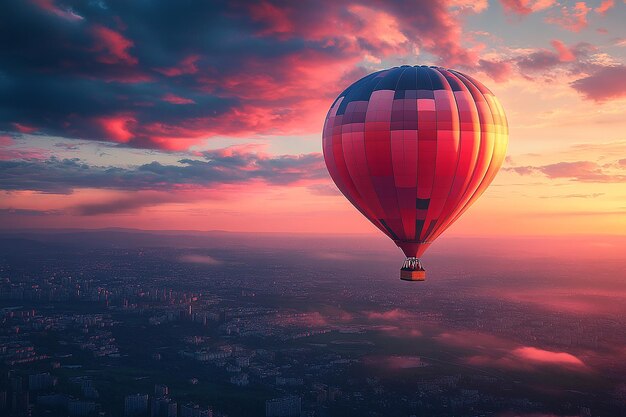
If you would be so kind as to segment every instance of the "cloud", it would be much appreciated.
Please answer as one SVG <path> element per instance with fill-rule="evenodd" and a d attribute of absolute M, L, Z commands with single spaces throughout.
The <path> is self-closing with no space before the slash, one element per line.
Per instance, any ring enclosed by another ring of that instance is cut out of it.
<path fill-rule="evenodd" d="M 166 68 L 156 68 L 155 70 L 160 73 L 169 77 L 175 77 L 183 75 L 192 74 L 196 74 L 199 70 L 197 64 L 197 62 L 201 59 L 201 55 L 193 54 L 183 58 L 177 66 Z"/>
<path fill-rule="evenodd" d="M 576 60 L 576 54 L 562 42 L 558 40 L 552 40 L 551 45 L 557 50 L 560 62 L 570 62 Z"/>
<path fill-rule="evenodd" d="M 564 352 L 557 352 L 540 349 L 533 347 L 525 346 L 514 349 L 511 353 L 514 356 L 524 360 L 539 364 L 549 364 L 566 366 L 583 367 L 585 366 L 584 362 L 574 355 Z"/>
<path fill-rule="evenodd" d="M 524 51 L 514 58 L 514 62 L 522 73 L 527 72 L 543 72 L 557 67 L 579 62 L 590 55 L 590 53 L 595 50 L 595 47 L 585 42 L 580 42 L 572 46 L 568 46 L 559 40 L 552 40 L 551 45 L 555 50 L 543 49 Z"/>
<path fill-rule="evenodd" d="M 374 311 L 368 311 L 364 312 L 369 320 L 376 320 L 391 321 L 407 319 L 413 316 L 410 313 L 400 309 L 394 309 L 387 311 L 382 312 Z"/>
<path fill-rule="evenodd" d="M 581 155 L 597 154 L 603 157 L 618 158 L 624 156 L 624 150 L 626 147 L 626 140 L 617 140 L 619 141 L 606 142 L 602 143 L 602 142 L 585 143 L 573 144 L 570 149 L 570 153 L 575 153 Z"/>
<path fill-rule="evenodd" d="M 62 6 L 60 1 L 37 0 L 5 3 L 0 19 L 0 46 L 3 72 L 0 84 L 0 130 L 20 133 L 19 125 L 36 125 L 39 134 L 75 139 L 109 141 L 132 147 L 183 150 L 216 136 L 246 137 L 261 135 L 307 134 L 318 131 L 328 106 L 344 87 L 369 72 L 369 64 L 390 57 L 413 57 L 420 51 L 426 51 L 441 65 L 480 68 L 496 80 L 503 80 L 509 68 L 505 63 L 487 60 L 479 64 L 478 54 L 482 46 L 462 34 L 462 20 L 464 15 L 485 11 L 487 1 L 472 2 L 464 0 L 424 2 L 416 14 L 414 5 L 406 2 L 324 1 L 202 2 L 191 5 L 177 5 L 167 2 L 107 2 L 105 10 L 99 2 L 66 1 L 71 7 Z"/>
<path fill-rule="evenodd" d="M 44 216 L 59 215 L 63 214 L 63 210 L 44 210 L 24 209 L 4 208 L 0 208 L 0 216 L 4 216 L 8 215 L 13 216 L 13 215 L 24 216 L 32 216 L 37 217 Z"/>
<path fill-rule="evenodd" d="M 12 148 L 0 148 L 0 161 L 13 160 L 27 160 L 44 159 L 49 157 L 49 151 L 42 149 L 32 148 L 28 149 Z"/>
<path fill-rule="evenodd" d="M 587 19 L 587 15 L 592 9 L 585 4 L 582 0 L 574 4 L 571 8 L 566 5 L 561 6 L 559 14 L 555 14 L 546 18 L 546 22 L 556 24 L 570 31 L 577 32 L 587 27 L 588 24 Z"/>
<path fill-rule="evenodd" d="M 312 194 L 316 195 L 325 196 L 339 196 L 343 195 L 333 183 L 321 183 L 319 184 L 314 184 L 308 187 Z"/>
<path fill-rule="evenodd" d="M 571 86 L 586 98 L 597 102 L 601 102 L 613 99 L 617 99 L 626 96 L 626 66 L 622 65 L 615 66 L 603 67 L 585 77 L 572 82 Z"/>
<path fill-rule="evenodd" d="M 96 61 L 105 64 L 119 64 L 136 65 L 139 61 L 129 53 L 129 49 L 134 46 L 134 42 L 126 38 L 120 33 L 101 25 L 94 25 L 91 30 L 95 40 L 93 48 L 98 54 Z"/>
<path fill-rule="evenodd" d="M 508 13 L 512 13 L 520 15 L 528 15 L 532 13 L 544 10 L 551 7 L 556 4 L 556 0 L 499 0 L 504 9 Z"/>
<path fill-rule="evenodd" d="M 372 326 L 371 329 L 381 331 L 391 336 L 401 338 L 413 338 L 422 337 L 423 335 L 422 331 L 416 328 L 407 327 L 405 322 L 400 326 L 387 325 L 377 326 Z"/>
<path fill-rule="evenodd" d="M 593 10 L 597 13 L 601 15 L 605 15 L 607 11 L 614 7 L 614 0 L 603 0 L 600 5 L 596 8 Z"/>
<path fill-rule="evenodd" d="M 611 171 L 606 168 L 612 164 L 602 166 L 595 162 L 589 161 L 576 161 L 574 162 L 561 162 L 539 166 L 529 166 L 511 167 L 503 168 L 503 170 L 515 172 L 520 175 L 530 175 L 537 172 L 542 174 L 551 179 L 557 179 L 564 178 L 580 182 L 615 183 L 626 182 L 626 176 L 620 172 Z M 619 161 L 615 165 L 620 166 Z"/>
<path fill-rule="evenodd" d="M 142 208 L 179 200 L 181 196 L 176 196 L 169 193 L 146 193 L 136 192 L 131 195 L 112 198 L 108 198 L 104 201 L 84 203 L 71 207 L 70 211 L 74 214 L 82 216 L 93 216 L 105 214 L 115 214 L 135 211 Z"/>
<path fill-rule="evenodd" d="M 435 337 L 438 342 L 449 345 L 481 352 L 477 353 L 469 352 L 466 359 L 467 363 L 477 366 L 490 366 L 498 368 L 533 371 L 548 366 L 556 366 L 576 370 L 587 370 L 585 363 L 575 355 L 566 352 L 552 351 L 530 346 L 519 345 L 512 341 L 504 339 L 488 334 L 469 331 L 445 332 Z"/>
<path fill-rule="evenodd" d="M 562 198 L 584 198 L 582 199 L 596 198 L 605 195 L 605 193 L 592 193 L 586 194 L 579 193 L 575 194 L 562 195 L 548 196 L 544 196 L 538 197 L 543 199 Z"/>
<path fill-rule="evenodd" d="M 480 59 L 478 62 L 480 69 L 492 78 L 495 82 L 502 82 L 508 80 L 512 72 L 512 67 L 510 63 L 506 61 L 496 61 L 484 59 Z"/>
<path fill-rule="evenodd" d="M 37 131 L 37 127 L 30 126 L 20 123 L 13 123 L 13 125 L 16 131 L 20 133 L 32 133 Z"/>
<path fill-rule="evenodd" d="M 138 122 L 133 116 L 127 115 L 118 115 L 114 116 L 97 118 L 95 122 L 100 125 L 105 134 L 115 142 L 125 143 L 135 136 L 130 127 Z"/>
<path fill-rule="evenodd" d="M 50 13 L 55 16 L 70 21 L 78 21 L 83 20 L 83 17 L 77 14 L 70 8 L 63 9 L 59 7 L 55 4 L 54 0 L 31 0 L 33 4 L 34 4 L 40 8 L 44 11 Z"/>
<path fill-rule="evenodd" d="M 0 190 L 30 190 L 51 193 L 68 193 L 77 188 L 98 188 L 128 190 L 159 190 L 186 187 L 207 187 L 222 184 L 248 184 L 253 181 L 259 181 L 273 185 L 287 185 L 307 182 L 312 183 L 328 177 L 321 154 L 287 155 L 274 156 L 256 152 L 250 152 L 248 148 L 233 147 L 203 152 L 202 159 L 181 159 L 178 165 L 166 165 L 155 161 L 150 163 L 128 168 L 90 165 L 76 159 L 60 159 L 53 157 L 43 160 L 14 160 L 0 161 Z M 79 211 L 98 210 L 98 207 L 78 207 Z M 124 201 L 117 202 L 124 207 Z M 126 204 L 136 204 L 129 200 Z"/>
<path fill-rule="evenodd" d="M 191 254 L 187 254 L 189 255 L 184 255 L 179 258 L 180 261 L 187 263 L 206 265 L 213 266 L 222 264 L 221 261 L 211 256 L 207 255 Z"/>
<path fill-rule="evenodd" d="M 178 96 L 171 93 L 168 93 L 162 96 L 162 100 L 172 104 L 177 104 L 179 105 L 184 104 L 195 104 L 195 101 L 191 99 Z"/>

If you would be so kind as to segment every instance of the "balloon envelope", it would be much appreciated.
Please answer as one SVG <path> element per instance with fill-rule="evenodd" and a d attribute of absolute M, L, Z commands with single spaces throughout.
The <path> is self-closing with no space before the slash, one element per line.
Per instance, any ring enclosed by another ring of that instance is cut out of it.
<path fill-rule="evenodd" d="M 397 244 L 409 258 L 419 258 L 433 241 L 455 221 L 485 190 L 497 173 L 504 159 L 508 140 L 508 128 L 503 108 L 491 91 L 471 77 L 456 71 L 438 67 L 402 66 L 372 73 L 351 85 L 334 101 L 326 117 L 323 133 L 323 152 L 328 171 L 339 189 L 354 206 L 377 227 Z"/>

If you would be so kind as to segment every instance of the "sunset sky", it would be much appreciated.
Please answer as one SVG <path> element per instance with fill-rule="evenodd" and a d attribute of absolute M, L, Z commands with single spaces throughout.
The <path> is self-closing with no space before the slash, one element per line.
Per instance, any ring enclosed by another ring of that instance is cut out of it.
<path fill-rule="evenodd" d="M 474 75 L 498 96 L 508 116 L 510 135 L 508 157 L 499 175 L 481 199 L 445 235 L 466 236 L 601 234 L 626 235 L 626 4 L 624 0 L 582 1 L 529 0 L 367 1 L 245 1 L 7 0 L 0 7 L 0 228 L 129 228 L 336 233 L 380 233 L 345 200 L 328 176 L 321 153 L 321 132 L 325 115 L 336 96 L 351 83 L 375 70 L 401 65 L 441 65 Z"/>

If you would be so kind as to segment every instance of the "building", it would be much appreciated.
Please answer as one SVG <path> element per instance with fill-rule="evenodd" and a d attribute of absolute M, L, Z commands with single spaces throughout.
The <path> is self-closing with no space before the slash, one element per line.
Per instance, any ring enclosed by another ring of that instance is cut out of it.
<path fill-rule="evenodd" d="M 247 386 L 249 383 L 248 375 L 245 373 L 241 373 L 234 375 L 230 378 L 230 382 L 235 385 L 240 386 Z"/>
<path fill-rule="evenodd" d="M 96 403 L 89 401 L 73 400 L 68 401 L 68 412 L 71 417 L 77 416 L 75 417 L 87 416 L 95 412 L 96 408 Z"/>
<path fill-rule="evenodd" d="M 46 372 L 47 373 L 41 373 L 37 374 L 29 375 L 28 384 L 29 390 L 34 391 L 38 391 L 47 389 L 52 387 L 56 384 L 56 380 L 50 373 Z"/>
<path fill-rule="evenodd" d="M 129 417 L 134 416 L 146 416 L 148 408 L 148 394 L 133 394 L 125 397 L 125 401 L 124 412 L 125 416 Z"/>
<path fill-rule="evenodd" d="M 154 398 L 152 401 L 151 413 L 151 417 L 177 417 L 177 403 L 171 399 L 164 397 L 159 398 Z"/>
<path fill-rule="evenodd" d="M 182 406 L 181 405 L 181 410 L 180 417 L 213 417 L 213 413 L 211 408 L 202 408 L 197 404 L 192 403 L 188 403 Z"/>
<path fill-rule="evenodd" d="M 155 388 L 154 391 L 155 397 L 165 397 L 169 395 L 169 389 L 167 385 L 157 384 L 155 384 Z"/>
<path fill-rule="evenodd" d="M 301 413 L 301 398 L 298 396 L 290 396 L 286 397 L 278 398 L 266 401 L 266 417 L 299 417 Z"/>

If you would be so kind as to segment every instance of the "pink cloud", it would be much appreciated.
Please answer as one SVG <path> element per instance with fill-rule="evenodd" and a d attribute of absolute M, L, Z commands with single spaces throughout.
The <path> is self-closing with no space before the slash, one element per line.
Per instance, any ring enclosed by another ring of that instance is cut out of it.
<path fill-rule="evenodd" d="M 43 10 L 59 17 L 67 20 L 74 21 L 83 20 L 83 17 L 77 14 L 70 9 L 62 9 L 55 5 L 54 0 L 31 0 L 32 2 Z"/>
<path fill-rule="evenodd" d="M 373 356 L 364 358 L 365 363 L 371 366 L 380 367 L 389 370 L 396 370 L 416 368 L 422 367 L 427 365 L 420 357 L 416 356 Z"/>
<path fill-rule="evenodd" d="M 555 51 L 544 49 L 539 49 L 527 51 L 518 55 L 515 59 L 516 64 L 520 70 L 533 72 L 544 71 L 569 64 L 575 61 L 581 61 L 585 58 L 592 52 L 596 50 L 595 46 L 583 42 L 570 46 L 565 45 L 564 43 L 558 40 L 553 40 L 551 44 Z"/>
<path fill-rule="evenodd" d="M 401 320 L 406 319 L 412 317 L 410 313 L 403 310 L 397 309 L 387 311 L 383 312 L 371 311 L 366 311 L 365 314 L 369 320 L 381 320 L 388 321 Z"/>
<path fill-rule="evenodd" d="M 613 99 L 617 99 L 626 96 L 626 66 L 622 65 L 617 66 L 603 67 L 588 76 L 575 81 L 570 85 L 586 98 L 597 102 L 601 102 Z"/>
<path fill-rule="evenodd" d="M 180 104 L 178 105 L 187 104 L 194 104 L 195 102 L 194 100 L 178 96 L 171 93 L 167 93 L 161 97 L 162 100 L 168 102 L 172 104 Z"/>
<path fill-rule="evenodd" d="M 250 14 L 253 20 L 262 23 L 265 27 L 258 33 L 261 35 L 271 35 L 288 36 L 292 35 L 295 29 L 294 24 L 290 18 L 288 10 L 285 8 L 278 7 L 267 1 L 262 1 L 262 2 L 250 5 Z"/>
<path fill-rule="evenodd" d="M 471 12 L 472 13 L 481 13 L 488 9 L 489 5 L 488 0 L 450 0 L 450 7 L 454 9 L 458 9 L 460 12 L 465 13 Z"/>
<path fill-rule="evenodd" d="M 156 68 L 155 70 L 160 73 L 169 77 L 174 77 L 187 74 L 194 74 L 198 72 L 197 62 L 198 62 L 201 56 L 193 54 L 195 55 L 190 55 L 184 58 L 177 66 L 165 68 Z"/>
<path fill-rule="evenodd" d="M 131 84 L 159 80 L 165 83 L 176 82 L 176 89 L 154 83 L 149 86 L 154 95 L 147 98 L 141 94 L 149 89 L 135 91 L 120 88 L 120 107 L 102 111 L 97 117 L 87 116 L 70 108 L 65 116 L 68 120 L 65 126 L 40 126 L 44 132 L 64 130 L 67 136 L 126 143 L 130 146 L 171 150 L 184 150 L 214 136 L 248 137 L 262 135 L 301 135 L 319 131 L 329 105 L 340 91 L 370 71 L 361 65 L 395 55 L 402 58 L 411 57 L 424 50 L 436 56 L 441 64 L 447 66 L 462 65 L 479 69 L 498 81 L 504 81 L 511 72 L 511 64 L 502 61 L 478 60 L 482 45 L 463 35 L 463 15 L 484 11 L 487 1 L 451 0 L 420 4 L 420 13 L 414 13 L 414 6 L 400 3 L 329 3 L 321 7 L 304 1 L 286 5 L 268 0 L 256 3 L 236 2 L 224 12 L 224 19 L 234 19 L 244 27 L 245 39 L 232 39 L 233 43 L 242 45 L 241 49 L 223 53 L 222 58 L 211 61 L 212 66 L 201 66 L 204 54 L 185 52 L 175 65 L 142 67 L 150 60 L 150 51 L 134 52 L 148 44 L 140 33 L 132 32 L 133 40 L 127 36 L 126 27 L 119 18 L 112 22 L 80 26 L 91 36 L 92 47 L 88 49 L 69 41 L 66 47 L 92 53 L 80 60 L 64 59 L 58 66 L 67 66 L 67 72 L 92 80 Z M 176 112 L 162 112 L 163 117 L 156 117 L 144 109 L 149 105 L 157 107 L 164 104 L 154 100 L 155 96 L 168 103 L 181 105 Z M 192 105 L 199 92 L 211 95 L 210 109 L 200 115 Z M 276 49 L 271 54 L 254 49 L 259 42 Z M 187 76 L 184 83 L 159 77 L 156 73 L 169 77 Z M 93 129 L 92 120 L 100 129 Z M 200 51 L 195 46 L 188 51 Z"/>
<path fill-rule="evenodd" d="M 117 32 L 101 25 L 96 25 L 91 29 L 95 42 L 93 50 L 101 53 L 96 59 L 100 62 L 106 64 L 117 64 L 136 65 L 139 61 L 127 51 L 134 46 L 133 42 Z"/>
<path fill-rule="evenodd" d="M 506 61 L 497 61 L 482 59 L 478 60 L 479 68 L 495 81 L 500 82 L 506 81 L 511 75 L 512 71 L 512 67 L 510 63 Z"/>
<path fill-rule="evenodd" d="M 599 171 L 600 167 L 596 163 L 588 161 L 579 161 L 575 162 L 561 162 L 544 166 L 539 168 L 544 174 L 550 178 L 565 178 L 574 177 L 579 178 L 583 177 L 588 178 L 592 175 L 594 177 L 602 173 Z"/>
<path fill-rule="evenodd" d="M 558 51 L 559 60 L 562 62 L 570 62 L 575 60 L 576 56 L 573 51 L 569 48 L 562 42 L 558 40 L 552 40 L 551 45 Z"/>
<path fill-rule="evenodd" d="M 297 37 L 341 50 L 345 54 L 361 59 L 368 57 L 376 59 L 394 54 L 406 55 L 422 48 L 439 57 L 441 63 L 447 66 L 453 66 L 458 64 L 475 65 L 477 60 L 477 51 L 461 46 L 462 33 L 459 9 L 467 9 L 470 2 L 457 1 L 427 2 L 420 4 L 420 13 L 415 13 L 412 5 L 399 3 L 353 4 L 345 4 L 341 2 L 327 3 L 322 7 L 315 8 L 307 7 L 305 2 L 302 7 L 280 8 L 267 1 L 249 8 L 249 12 L 253 19 L 263 23 L 263 28 L 258 31 L 260 36 L 275 36 L 280 39 L 288 37 Z M 471 10 L 478 12 L 484 9 L 482 2 L 476 6 L 472 5 Z"/>
<path fill-rule="evenodd" d="M 24 160 L 39 159 L 43 160 L 50 156 L 49 151 L 42 149 L 38 149 L 34 148 L 30 149 L 14 149 L 0 148 L 0 160 L 15 160 L 20 159 Z"/>
<path fill-rule="evenodd" d="M 588 24 L 587 19 L 587 15 L 592 9 L 587 6 L 585 2 L 577 2 L 571 9 L 566 6 L 561 7 L 559 15 L 554 15 L 546 18 L 546 22 L 556 24 L 570 31 L 577 32 L 587 27 Z"/>
<path fill-rule="evenodd" d="M 556 0 L 500 0 L 500 1 L 506 13 L 513 13 L 521 15 L 526 15 L 546 9 L 553 6 L 556 2 Z"/>
<path fill-rule="evenodd" d="M 131 144 L 138 146 L 154 147 L 167 150 L 185 150 L 195 144 L 202 142 L 208 137 L 219 135 L 227 135 L 233 137 L 247 137 L 266 134 L 296 134 L 307 133 L 322 121 L 327 100 L 319 99 L 309 102 L 304 98 L 300 103 L 303 111 L 297 111 L 289 106 L 245 105 L 231 109 L 225 113 L 220 115 L 194 118 L 186 120 L 182 123 L 172 124 L 157 122 L 146 123 L 138 126 L 137 137 Z"/>
<path fill-rule="evenodd" d="M 581 371 L 588 371 L 588 368 L 584 362 L 574 355 L 564 352 L 557 352 L 540 349 L 533 347 L 524 346 L 509 350 L 495 351 L 468 357 L 466 361 L 470 365 L 483 367 L 488 366 L 504 369 L 531 371 L 535 371 L 546 366 L 556 366 L 570 370 Z"/>
<path fill-rule="evenodd" d="M 522 175 L 529 175 L 533 174 L 535 171 L 534 167 L 528 166 L 523 166 L 519 167 L 511 167 L 503 168 L 503 170 L 516 172 L 517 174 Z"/>
<path fill-rule="evenodd" d="M 423 336 L 423 332 L 418 329 L 414 328 L 409 328 L 405 325 L 399 326 L 387 325 L 382 326 L 371 326 L 372 330 L 378 330 L 386 333 L 394 337 L 405 338 L 414 338 Z"/>
<path fill-rule="evenodd" d="M 118 115 L 116 116 L 108 116 L 97 118 L 96 121 L 101 127 L 105 133 L 107 138 L 113 141 L 123 143 L 129 142 L 135 135 L 130 130 L 130 125 L 136 123 L 134 116 L 124 115 Z"/>
<path fill-rule="evenodd" d="M 600 5 L 596 8 L 593 10 L 597 13 L 601 15 L 605 15 L 607 11 L 614 7 L 614 0 L 603 0 Z"/>
<path fill-rule="evenodd" d="M 7 135 L 0 135 L 0 161 L 12 160 L 23 159 L 21 160 L 40 159 L 45 159 L 50 156 L 50 152 L 44 149 L 34 148 L 23 149 L 17 148 L 9 148 L 15 144 L 13 138 Z"/>
<path fill-rule="evenodd" d="M 189 255 L 184 255 L 179 258 L 182 262 L 196 264 L 213 266 L 214 265 L 219 265 L 223 263 L 215 258 L 211 256 L 207 255 L 191 254 L 187 254 Z"/>
<path fill-rule="evenodd" d="M 515 172 L 521 175 L 528 175 L 537 172 L 541 173 L 551 179 L 567 178 L 576 181 L 584 182 L 617 183 L 626 181 L 626 175 L 609 171 L 607 166 L 603 166 L 591 161 L 576 161 L 574 162 L 561 162 L 540 166 L 530 166 L 512 167 L 504 168 L 505 170 Z M 620 166 L 617 162 L 615 165 Z"/>
<path fill-rule="evenodd" d="M 590 288 L 578 288 L 573 292 L 565 292 L 557 289 L 549 291 L 545 289 L 514 291 L 493 291 L 491 296 L 515 302 L 529 304 L 545 310 L 557 312 L 566 312 L 571 314 L 583 316 L 620 314 L 623 309 L 623 305 L 626 298 L 626 293 L 618 290 L 611 290 L 607 291 Z M 588 258 L 596 260 L 600 258 L 620 258 L 619 248 L 620 244 L 615 244 L 605 241 L 591 241 L 589 242 L 574 242 L 564 247 L 557 247 L 553 244 L 549 245 L 552 252 L 570 252 L 558 256 L 562 258 L 573 257 L 572 253 L 576 253 L 576 258 L 581 259 L 579 253 L 584 253 Z M 560 218 L 565 214 L 559 213 Z"/>
<path fill-rule="evenodd" d="M 525 346 L 513 350 L 511 354 L 521 359 L 540 364 L 552 364 L 557 365 L 583 367 L 585 366 L 584 362 L 574 355 L 564 352 L 556 352 Z"/>
<path fill-rule="evenodd" d="M 16 131 L 20 132 L 21 133 L 32 133 L 38 130 L 36 127 L 23 124 L 19 123 L 14 123 L 12 124 Z"/>

